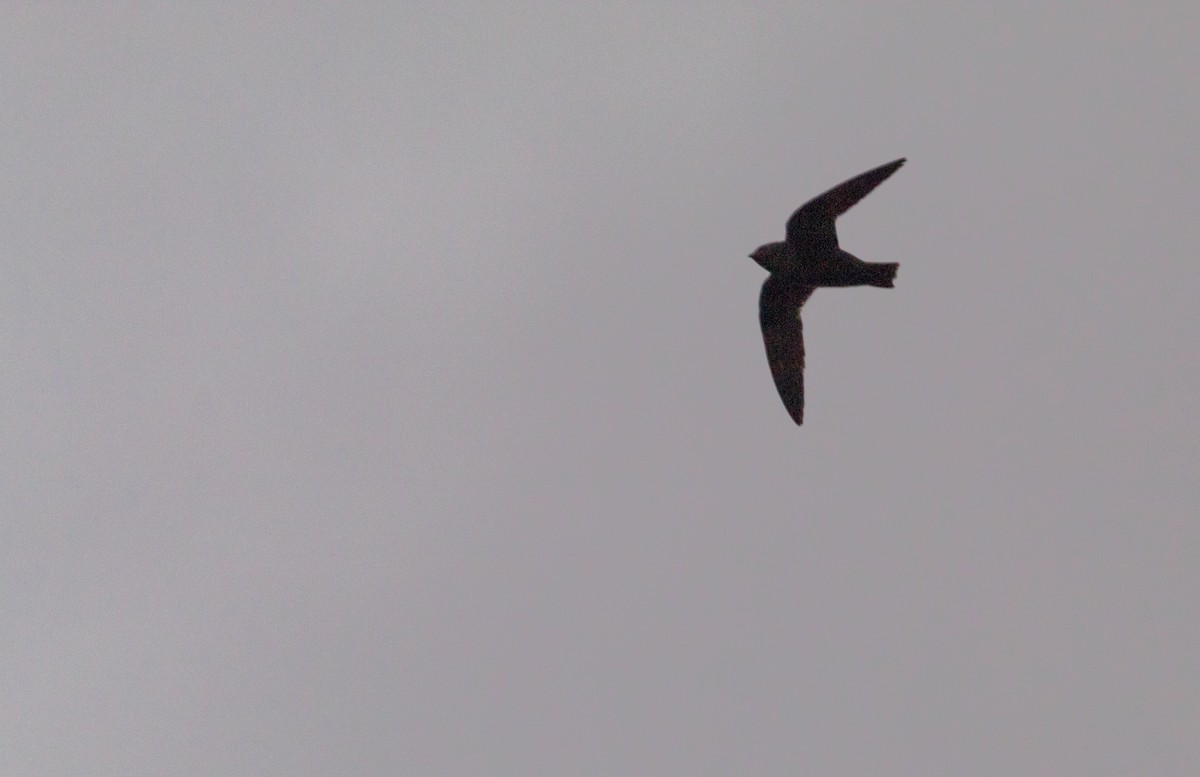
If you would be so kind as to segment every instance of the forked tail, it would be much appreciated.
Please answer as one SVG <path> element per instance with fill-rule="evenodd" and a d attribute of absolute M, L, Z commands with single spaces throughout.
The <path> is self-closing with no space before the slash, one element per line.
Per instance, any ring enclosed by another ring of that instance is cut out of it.
<path fill-rule="evenodd" d="M 868 282 L 868 285 L 886 288 L 892 288 L 894 279 L 898 269 L 898 263 L 869 263 L 868 265 L 871 271 L 871 278 Z"/>

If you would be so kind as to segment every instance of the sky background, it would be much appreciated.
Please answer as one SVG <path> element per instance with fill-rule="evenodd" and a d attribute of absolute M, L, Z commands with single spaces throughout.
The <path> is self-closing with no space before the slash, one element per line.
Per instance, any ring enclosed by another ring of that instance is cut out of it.
<path fill-rule="evenodd" d="M 578 3 L 215 4 L 9 3 L 0 13 L 0 613 L 0 773 L 7 775 L 913 775 L 1192 777 L 1200 772 L 1200 75 L 1200 5 L 1165 1 L 1132 3 Z M 762 270 L 747 258 L 803 201 L 850 176 L 903 155 L 910 162 L 838 223 L 843 247 L 868 260 L 901 263 L 895 289 L 821 289 L 804 308 L 808 357 L 806 425 L 794 427 L 772 387 L 756 318 Z"/>

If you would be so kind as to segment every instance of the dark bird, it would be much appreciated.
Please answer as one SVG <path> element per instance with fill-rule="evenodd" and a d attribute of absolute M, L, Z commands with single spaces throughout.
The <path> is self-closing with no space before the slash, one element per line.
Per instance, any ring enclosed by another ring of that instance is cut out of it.
<path fill-rule="evenodd" d="M 760 295 L 760 321 L 768 360 L 777 390 L 787 410 L 797 425 L 803 422 L 804 396 L 803 374 L 805 358 L 800 309 L 817 287 L 852 286 L 867 285 L 892 289 L 899 263 L 873 263 L 865 262 L 840 248 L 835 229 L 835 220 L 868 194 L 903 165 L 907 159 L 902 158 L 851 178 L 808 202 L 794 212 L 786 224 L 786 241 L 763 244 L 749 256 L 771 273 L 763 285 Z"/>

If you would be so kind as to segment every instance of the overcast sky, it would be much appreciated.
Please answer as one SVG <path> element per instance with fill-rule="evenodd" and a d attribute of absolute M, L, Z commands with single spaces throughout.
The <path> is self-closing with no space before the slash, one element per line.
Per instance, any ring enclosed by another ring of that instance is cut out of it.
<path fill-rule="evenodd" d="M 712 3 L 523 3 L 267 4 L 9 3 L 0 14 L 0 606 L 0 773 L 7 775 L 686 775 L 1195 777 L 1200 763 L 1200 5 L 1154 0 L 1135 3 Z M 838 223 L 842 246 L 867 260 L 901 263 L 895 289 L 820 289 L 806 306 L 806 425 L 792 424 L 772 386 L 756 317 L 763 271 L 748 258 L 803 201 L 850 176 L 903 155 L 910 162 Z"/>

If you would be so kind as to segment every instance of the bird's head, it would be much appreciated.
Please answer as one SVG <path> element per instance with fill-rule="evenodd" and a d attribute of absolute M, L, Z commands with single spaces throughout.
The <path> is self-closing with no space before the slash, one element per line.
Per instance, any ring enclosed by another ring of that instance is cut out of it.
<path fill-rule="evenodd" d="M 787 248 L 785 242 L 772 242 L 759 247 L 748 256 L 771 273 L 775 273 L 785 269 L 789 264 Z"/>

